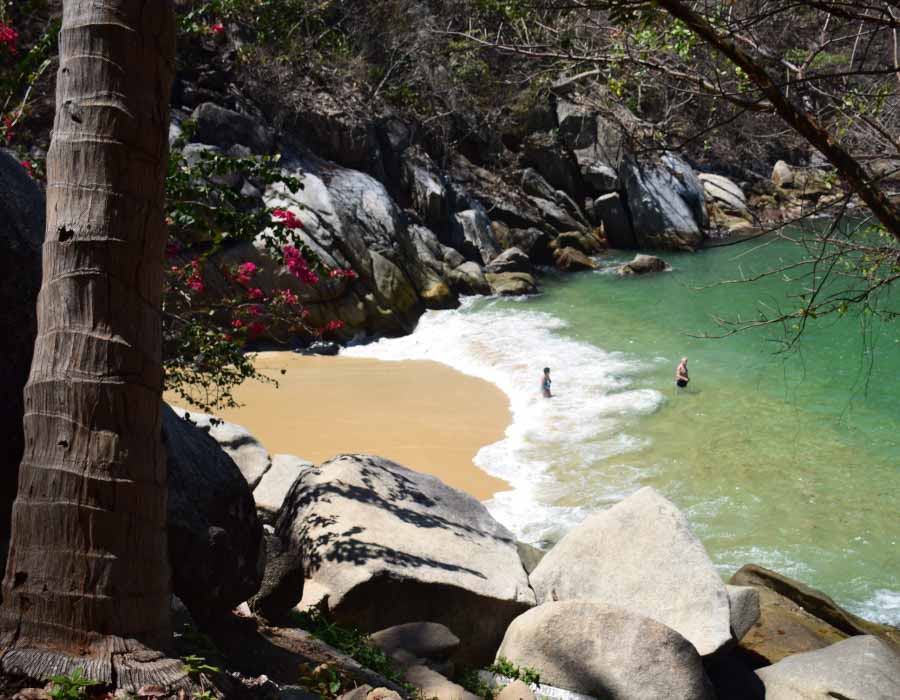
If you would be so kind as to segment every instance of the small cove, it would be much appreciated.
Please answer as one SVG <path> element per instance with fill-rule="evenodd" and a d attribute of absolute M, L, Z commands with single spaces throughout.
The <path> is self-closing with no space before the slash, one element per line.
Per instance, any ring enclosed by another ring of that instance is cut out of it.
<path fill-rule="evenodd" d="M 638 279 L 620 279 L 607 272 L 544 278 L 542 296 L 527 299 L 467 301 L 459 311 L 426 313 L 414 335 L 350 349 L 347 354 L 389 359 L 433 359 L 494 383 L 509 395 L 514 419 L 503 440 L 481 449 L 475 463 L 513 486 L 487 503 L 494 515 L 526 541 L 548 546 L 588 512 L 609 506 L 643 485 L 652 485 L 684 509 L 724 577 L 749 561 L 776 569 L 824 590 L 854 611 L 876 620 L 900 624 L 900 373 L 900 328 L 851 318 L 821 320 L 810 326 L 797 353 L 777 354 L 780 329 L 765 329 L 718 340 L 692 338 L 689 333 L 715 332 L 712 316 L 753 316 L 759 304 L 784 305 L 790 288 L 778 278 L 744 285 L 714 285 L 719 281 L 750 275 L 798 254 L 789 242 L 755 242 L 668 257 L 674 272 Z M 690 390 L 676 394 L 671 377 L 680 356 L 690 356 Z M 552 366 L 556 397 L 546 402 L 537 395 L 540 367 Z"/>

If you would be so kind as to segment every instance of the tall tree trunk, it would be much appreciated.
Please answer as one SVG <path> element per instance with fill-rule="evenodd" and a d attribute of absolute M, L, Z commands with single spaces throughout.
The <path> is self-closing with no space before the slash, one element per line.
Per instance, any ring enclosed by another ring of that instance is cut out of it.
<path fill-rule="evenodd" d="M 170 578 L 166 541 L 166 469 L 160 422 L 162 381 L 160 313 L 166 233 L 163 214 L 170 87 L 174 68 L 174 9 L 172 0 L 64 0 L 54 132 L 48 159 L 47 229 L 43 257 L 43 281 L 38 303 L 38 336 L 25 397 L 25 448 L 12 522 L 12 537 L 2 592 L 2 669 L 39 678 L 84 667 L 89 677 L 125 688 L 184 677 L 180 664 L 159 654 L 170 642 Z"/>

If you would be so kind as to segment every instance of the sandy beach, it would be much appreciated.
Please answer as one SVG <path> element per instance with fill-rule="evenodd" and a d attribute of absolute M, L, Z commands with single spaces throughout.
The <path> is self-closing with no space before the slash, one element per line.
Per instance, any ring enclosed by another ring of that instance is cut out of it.
<path fill-rule="evenodd" d="M 243 407 L 216 412 L 222 419 L 245 426 L 272 454 L 289 453 L 319 463 L 341 453 L 369 453 L 387 457 L 407 467 L 440 477 L 443 481 L 484 501 L 509 486 L 479 469 L 471 461 L 480 448 L 501 439 L 511 419 L 507 397 L 496 386 L 432 361 L 385 362 L 371 359 L 336 357 L 303 357 L 291 352 L 259 353 L 256 366 L 278 381 L 279 386 L 248 381 L 234 394 Z"/>

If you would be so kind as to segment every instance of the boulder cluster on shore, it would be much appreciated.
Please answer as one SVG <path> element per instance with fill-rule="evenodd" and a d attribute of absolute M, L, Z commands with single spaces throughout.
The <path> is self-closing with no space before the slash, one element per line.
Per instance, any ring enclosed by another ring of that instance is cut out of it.
<path fill-rule="evenodd" d="M 477 500 L 435 478 L 371 455 L 340 455 L 318 466 L 294 457 L 272 455 L 244 429 L 201 414 L 168 411 L 166 425 L 169 451 L 179 451 L 173 488 L 209 494 L 209 522 L 197 521 L 193 537 L 208 533 L 209 549 L 194 549 L 190 562 L 173 553 L 176 581 L 209 586 L 200 571 L 215 571 L 219 589 L 232 595 L 215 611 L 182 583 L 175 589 L 193 616 L 216 630 L 228 608 L 250 597 L 244 610 L 259 636 L 282 650 L 321 659 L 322 649 L 311 652 L 308 639 L 290 623 L 297 610 L 313 611 L 336 624 L 363 630 L 402 673 L 403 685 L 369 672 L 335 651 L 327 657 L 358 684 L 347 700 L 373 700 L 416 691 L 426 698 L 474 700 L 470 669 L 484 669 L 477 677 L 481 690 L 506 700 L 609 698 L 622 699 L 884 699 L 900 697 L 900 630 L 858 619 L 820 592 L 760 566 L 747 565 L 725 583 L 679 509 L 652 488 L 644 488 L 612 507 L 587 517 L 545 554 L 518 542 Z M 199 475 L 224 471 L 222 460 L 245 477 L 232 485 L 244 495 L 218 510 L 212 502 L 226 495 Z M 252 489 L 260 519 L 242 508 Z M 222 552 L 239 565 L 223 569 L 217 561 Z M 264 668 L 245 662 L 244 673 L 264 673 Z M 297 698 L 289 683 L 276 697 Z M 170 523 L 180 515 L 181 504 L 170 508 Z M 179 548 L 186 537 L 169 526 Z"/>

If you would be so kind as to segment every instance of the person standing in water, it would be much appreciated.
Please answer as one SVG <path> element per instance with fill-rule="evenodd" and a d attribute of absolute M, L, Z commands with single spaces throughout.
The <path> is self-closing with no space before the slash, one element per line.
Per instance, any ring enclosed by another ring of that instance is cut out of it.
<path fill-rule="evenodd" d="M 683 357 L 676 370 L 675 376 L 676 384 L 679 388 L 685 388 L 688 384 L 690 380 L 689 377 L 687 365 L 688 359 L 687 357 Z"/>
<path fill-rule="evenodd" d="M 551 387 L 550 368 L 546 366 L 543 370 L 543 375 L 541 381 L 541 393 L 544 398 L 548 398 L 552 397 L 551 391 Z"/>

